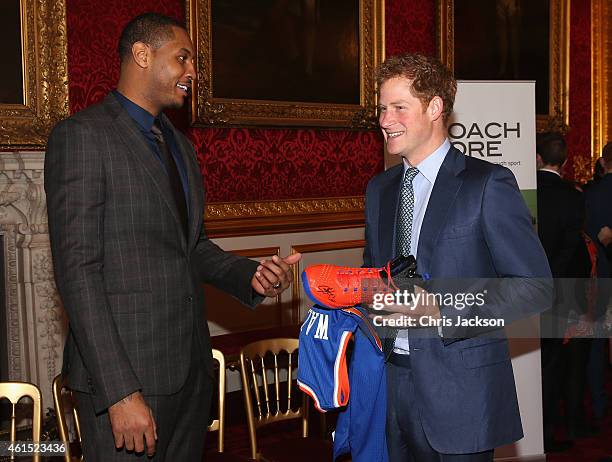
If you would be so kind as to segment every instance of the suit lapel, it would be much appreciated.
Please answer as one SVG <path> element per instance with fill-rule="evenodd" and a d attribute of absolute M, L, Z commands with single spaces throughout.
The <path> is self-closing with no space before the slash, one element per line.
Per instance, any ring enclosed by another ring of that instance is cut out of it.
<path fill-rule="evenodd" d="M 382 186 L 381 191 L 379 215 L 379 242 L 381 262 L 386 262 L 392 259 L 395 255 L 395 228 L 397 209 L 399 191 L 403 172 L 403 164 L 394 167 L 388 178 L 386 183 Z"/>
<path fill-rule="evenodd" d="M 427 207 L 420 232 L 417 255 L 418 259 L 418 267 L 421 271 L 426 270 L 430 267 L 430 262 L 440 231 L 447 219 L 448 211 L 453 207 L 458 191 L 464 181 L 457 175 L 465 169 L 465 157 L 455 148 L 451 147 L 446 156 L 437 175 Z"/>
<path fill-rule="evenodd" d="M 116 116 L 113 122 L 116 128 L 116 132 L 128 149 L 142 164 L 145 170 L 149 175 L 175 220 L 177 225 L 177 230 L 181 236 L 181 241 L 185 249 L 187 244 L 182 228 L 181 222 L 173 200 L 173 197 L 168 178 L 161 164 L 152 151 L 136 123 L 123 108 L 119 102 L 110 94 L 105 101 L 108 107 Z"/>

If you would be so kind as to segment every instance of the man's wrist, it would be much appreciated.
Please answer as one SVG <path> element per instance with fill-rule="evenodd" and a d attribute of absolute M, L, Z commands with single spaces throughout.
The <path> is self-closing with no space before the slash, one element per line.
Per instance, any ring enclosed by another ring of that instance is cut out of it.
<path fill-rule="evenodd" d="M 129 404 L 130 403 L 134 401 L 141 392 L 140 390 L 135 390 L 122 398 L 116 402 L 112 404 L 109 408 L 110 409 L 116 406 Z"/>

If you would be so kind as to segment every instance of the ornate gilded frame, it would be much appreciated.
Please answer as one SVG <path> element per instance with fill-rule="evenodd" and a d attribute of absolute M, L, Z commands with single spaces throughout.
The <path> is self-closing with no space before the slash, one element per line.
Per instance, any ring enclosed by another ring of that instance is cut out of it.
<path fill-rule="evenodd" d="M 19 0 L 21 10 L 21 32 L 24 98 L 24 104 L 0 104 L 0 149 L 5 150 L 30 149 L 41 149 L 45 147 L 49 132 L 55 123 L 69 115 L 68 101 L 67 50 L 66 15 L 65 0 Z"/>
<path fill-rule="evenodd" d="M 612 13 L 612 7 L 608 0 L 592 0 L 591 7 L 591 79 L 592 89 L 591 93 L 592 101 L 592 133 L 591 142 L 592 162 L 596 161 L 601 154 L 603 148 L 607 142 L 612 141 L 612 125 L 610 121 L 610 110 L 612 110 L 612 67 L 610 59 L 612 48 L 612 21 L 609 17 Z"/>
<path fill-rule="evenodd" d="M 569 46 L 570 2 L 566 0 L 550 0 L 550 30 L 549 53 L 549 109 L 547 114 L 537 114 L 537 130 L 552 129 L 560 129 L 565 131 L 569 124 Z M 454 69 L 454 0 L 437 0 L 437 42 L 438 54 L 441 60 L 452 69 Z"/>
<path fill-rule="evenodd" d="M 213 65 L 212 54 L 211 0 L 186 0 L 190 31 L 196 50 L 198 81 L 196 90 L 192 99 L 192 124 L 198 126 L 243 126 L 247 125 L 270 126 L 328 126 L 358 128 L 372 128 L 376 122 L 376 100 L 374 80 L 374 69 L 383 57 L 383 23 L 384 7 L 383 0 L 359 0 L 360 10 L 360 28 L 359 32 L 360 48 L 360 104 L 330 104 L 219 98 L 215 96 L 212 74 Z"/>
<path fill-rule="evenodd" d="M 279 201 L 241 202 L 221 202 L 207 204 L 205 213 L 206 229 L 208 235 L 215 238 L 237 236 L 255 235 L 351 228 L 359 227 L 364 225 L 364 214 L 365 200 L 363 196 L 353 196 L 349 197 L 301 199 Z"/>

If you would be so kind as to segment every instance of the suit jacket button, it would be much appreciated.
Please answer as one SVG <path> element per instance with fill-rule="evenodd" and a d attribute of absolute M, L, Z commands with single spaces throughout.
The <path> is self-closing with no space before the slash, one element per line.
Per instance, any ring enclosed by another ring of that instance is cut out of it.
<path fill-rule="evenodd" d="M 193 301 L 193 296 L 188 296 L 186 299 L 187 303 L 192 303 Z"/>

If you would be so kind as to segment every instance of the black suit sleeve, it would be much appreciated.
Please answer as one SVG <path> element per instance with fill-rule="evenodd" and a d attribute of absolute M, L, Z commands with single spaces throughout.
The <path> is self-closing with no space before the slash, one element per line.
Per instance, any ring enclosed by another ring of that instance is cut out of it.
<path fill-rule="evenodd" d="M 552 274 L 559 277 L 588 277 L 588 274 L 584 274 L 576 268 L 576 260 L 579 254 L 584 255 L 585 244 L 580 232 L 584 229 L 585 215 L 585 204 L 582 195 L 576 190 L 575 194 L 571 194 L 571 200 L 564 204 L 564 212 L 566 215 L 566 220 L 562 229 L 558 230 L 560 234 L 560 240 L 558 250 L 550 259 L 550 263 Z M 577 270 L 580 274 L 576 274 Z"/>
<path fill-rule="evenodd" d="M 256 293 L 251 286 L 251 281 L 258 266 L 258 262 L 232 254 L 223 250 L 210 240 L 202 228 L 193 256 L 195 264 L 202 281 L 209 283 L 233 296 L 246 305 L 253 307 L 260 303 L 265 297 Z"/>
<path fill-rule="evenodd" d="M 201 282 L 209 283 L 231 295 L 247 306 L 253 308 L 266 298 L 256 293 L 251 286 L 251 281 L 258 266 L 258 262 L 226 252 L 209 239 L 202 224 L 195 248 L 192 254 L 192 264 Z M 190 140 L 181 133 L 175 130 L 174 134 L 182 149 L 186 151 L 193 163 L 192 168 L 200 185 L 204 184 L 196 159 L 195 150 Z M 202 189 L 202 204 L 205 203 L 204 193 Z"/>

